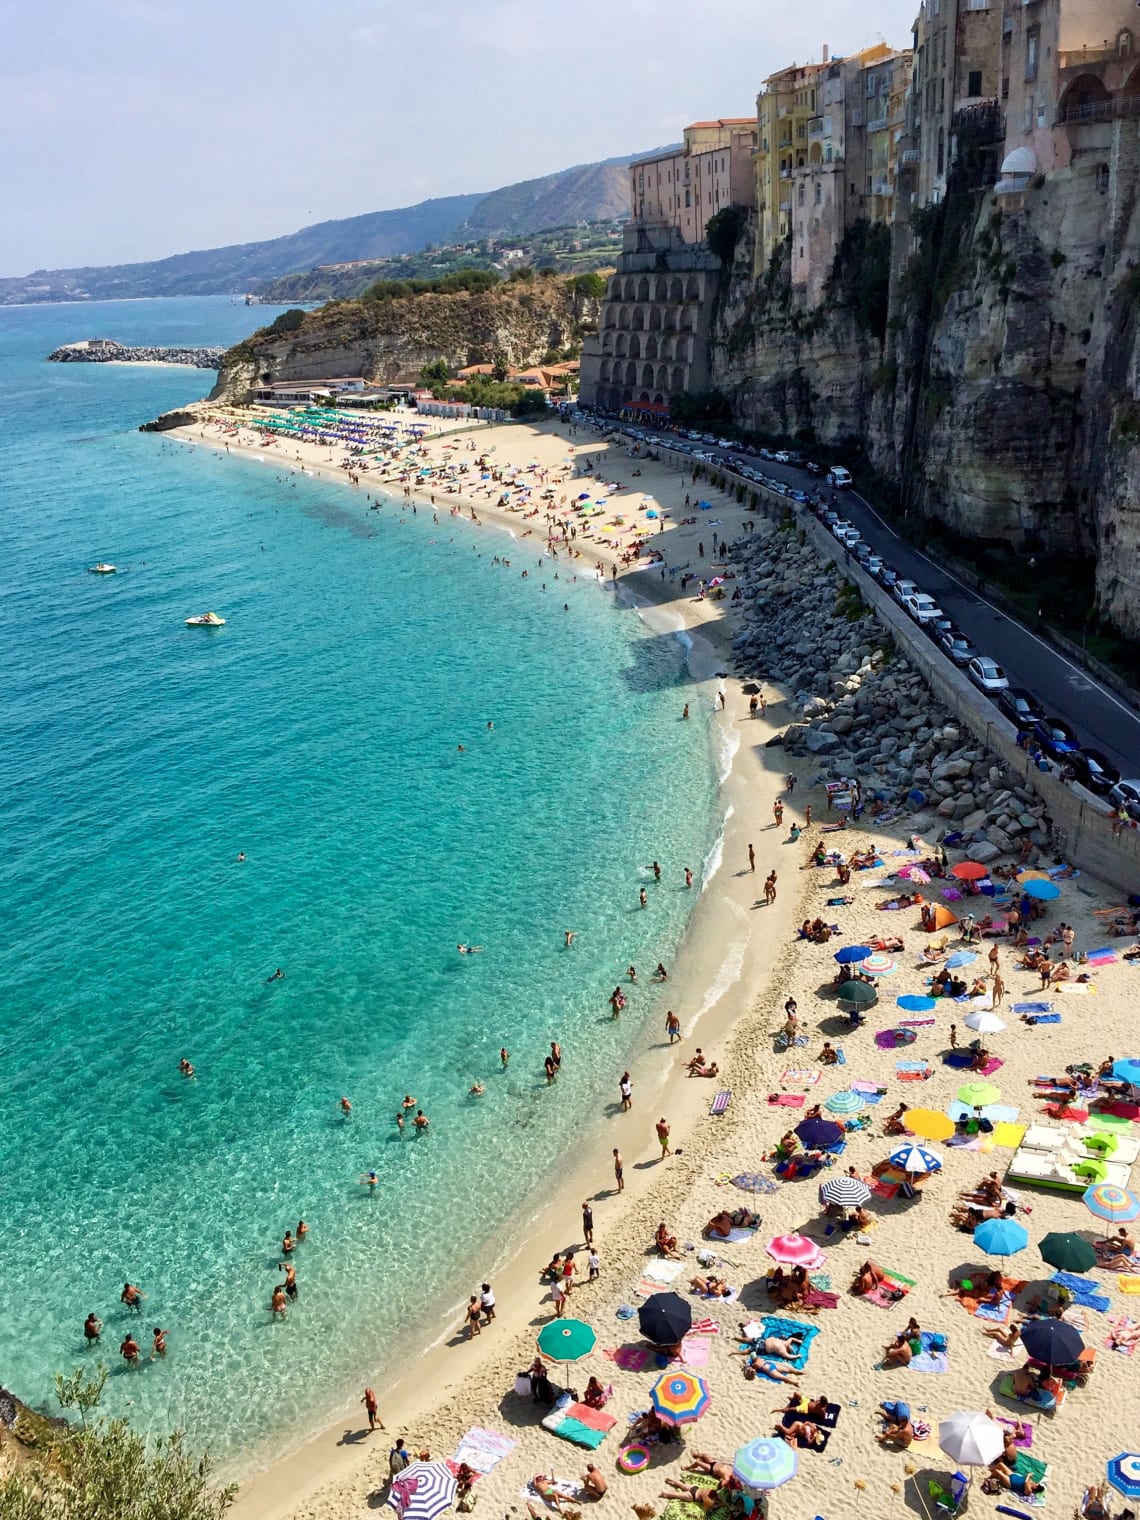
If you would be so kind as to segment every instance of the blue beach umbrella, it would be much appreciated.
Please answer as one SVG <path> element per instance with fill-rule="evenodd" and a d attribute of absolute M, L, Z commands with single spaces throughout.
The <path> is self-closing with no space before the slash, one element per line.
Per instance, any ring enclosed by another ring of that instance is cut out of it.
<path fill-rule="evenodd" d="M 999 1256 L 1009 1256 L 1023 1250 L 1028 1245 L 1028 1233 L 1025 1228 L 1014 1220 L 1004 1218 L 995 1220 L 985 1220 L 975 1229 L 973 1237 L 974 1243 L 987 1254 Z"/>
<path fill-rule="evenodd" d="M 834 1094 L 826 1100 L 824 1106 L 833 1112 L 847 1114 L 858 1112 L 865 1107 L 865 1100 L 863 1096 L 847 1088 Z"/>
<path fill-rule="evenodd" d="M 949 969 L 956 969 L 971 963 L 978 958 L 976 952 L 968 951 L 957 951 L 947 958 L 946 964 Z"/>
<path fill-rule="evenodd" d="M 943 1162 L 938 1153 L 920 1145 L 912 1144 L 903 1145 L 889 1155 L 890 1162 L 904 1171 L 915 1175 L 932 1173 L 941 1170 Z"/>
<path fill-rule="evenodd" d="M 844 1132 L 841 1125 L 821 1118 L 803 1120 L 795 1129 L 795 1133 L 806 1146 L 813 1149 L 826 1148 L 839 1142 L 843 1137 Z"/>
<path fill-rule="evenodd" d="M 1135 1085 L 1140 1085 L 1140 1058 L 1126 1058 L 1114 1062 L 1112 1069 L 1112 1076 Z"/>
<path fill-rule="evenodd" d="M 776 1437 L 756 1439 L 739 1449 L 734 1455 L 733 1468 L 735 1476 L 747 1487 L 755 1489 L 772 1489 L 780 1486 L 794 1476 L 798 1470 L 798 1452 L 788 1442 Z"/>
<path fill-rule="evenodd" d="M 853 945 L 844 947 L 835 953 L 834 960 L 842 965 L 863 961 L 873 953 L 868 946 Z"/>
<path fill-rule="evenodd" d="M 1107 1463 L 1107 1477 L 1110 1484 L 1128 1498 L 1140 1498 L 1140 1453 L 1121 1453 Z"/>
<path fill-rule="evenodd" d="M 932 1011 L 937 1007 L 936 1000 L 927 996 L 915 994 L 906 994 L 895 999 L 898 1007 L 908 1012 L 923 1013 Z"/>
<path fill-rule="evenodd" d="M 1041 879 L 1032 879 L 1022 883 L 1022 889 L 1027 895 L 1042 901 L 1053 900 L 1060 896 L 1060 888 L 1052 881 Z"/>

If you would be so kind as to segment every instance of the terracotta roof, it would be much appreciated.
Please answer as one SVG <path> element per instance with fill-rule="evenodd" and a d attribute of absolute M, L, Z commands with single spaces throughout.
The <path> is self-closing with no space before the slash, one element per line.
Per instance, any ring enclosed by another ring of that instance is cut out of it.
<path fill-rule="evenodd" d="M 757 118 L 753 115 L 749 117 L 735 118 L 727 118 L 694 122 L 689 125 L 685 130 L 709 129 L 719 127 L 725 127 L 745 125 L 755 126 Z"/>

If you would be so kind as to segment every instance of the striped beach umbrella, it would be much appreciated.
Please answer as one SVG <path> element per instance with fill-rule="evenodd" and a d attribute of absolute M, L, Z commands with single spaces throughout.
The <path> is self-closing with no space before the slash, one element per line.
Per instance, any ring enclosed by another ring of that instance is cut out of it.
<path fill-rule="evenodd" d="M 809 1266 L 822 1254 L 817 1241 L 795 1233 L 775 1237 L 769 1242 L 766 1248 L 768 1254 L 778 1263 Z"/>
<path fill-rule="evenodd" d="M 1110 1484 L 1128 1498 L 1140 1498 L 1140 1452 L 1119 1454 L 1107 1463 L 1107 1477 Z"/>
<path fill-rule="evenodd" d="M 841 1090 L 825 1100 L 824 1106 L 829 1110 L 836 1113 L 848 1114 L 858 1112 L 866 1106 L 865 1100 L 863 1096 L 849 1089 Z"/>
<path fill-rule="evenodd" d="M 795 1476 L 798 1470 L 798 1454 L 795 1448 L 781 1438 L 757 1438 L 735 1452 L 733 1464 L 734 1475 L 747 1487 L 754 1489 L 770 1489 L 778 1487 Z"/>
<path fill-rule="evenodd" d="M 1015 1254 L 1025 1248 L 1029 1239 L 1027 1230 L 1012 1218 L 984 1220 L 974 1231 L 973 1238 L 975 1244 L 989 1255 L 1008 1256 Z"/>
<path fill-rule="evenodd" d="M 452 1505 L 456 1492 L 456 1480 L 444 1461 L 431 1462 L 414 1462 L 392 1478 L 386 1502 L 396 1513 L 400 1520 L 434 1520 Z"/>
<path fill-rule="evenodd" d="M 935 1152 L 918 1144 L 907 1144 L 890 1153 L 889 1158 L 891 1164 L 912 1175 L 922 1175 L 940 1171 L 943 1165 L 942 1158 Z"/>
<path fill-rule="evenodd" d="M 680 1370 L 663 1374 L 651 1391 L 652 1406 L 661 1419 L 672 1425 L 681 1425 L 695 1422 L 706 1412 L 711 1403 L 711 1392 L 702 1378 L 686 1370 Z"/>
<path fill-rule="evenodd" d="M 1131 1191 L 1109 1183 L 1098 1182 L 1088 1188 L 1082 1196 L 1086 1205 L 1094 1215 L 1111 1222 L 1128 1222 L 1140 1216 L 1140 1199 Z"/>
<path fill-rule="evenodd" d="M 892 973 L 897 969 L 897 963 L 893 957 L 883 952 L 874 952 L 863 961 L 860 970 L 872 975 L 884 975 Z"/>
<path fill-rule="evenodd" d="M 977 1081 L 969 1083 L 958 1089 L 957 1096 L 958 1100 L 973 1107 L 982 1107 L 987 1104 L 999 1102 L 1001 1095 L 1000 1089 L 988 1082 Z"/>
<path fill-rule="evenodd" d="M 553 1319 L 541 1329 L 537 1337 L 538 1350 L 548 1360 L 567 1363 L 576 1361 L 592 1352 L 596 1343 L 596 1335 L 592 1327 L 583 1321 L 573 1318 Z"/>
<path fill-rule="evenodd" d="M 865 946 L 854 945 L 844 947 L 835 953 L 834 959 L 841 965 L 856 963 L 867 959 L 872 953 L 869 947 Z"/>
<path fill-rule="evenodd" d="M 907 1131 L 913 1135 L 930 1140 L 945 1140 L 955 1133 L 955 1124 L 946 1114 L 929 1108 L 911 1108 L 902 1118 L 902 1122 Z"/>
<path fill-rule="evenodd" d="M 845 1208 L 859 1207 L 871 1197 L 871 1190 L 862 1179 L 845 1174 L 830 1179 L 822 1184 L 819 1189 L 819 1197 L 821 1202 Z"/>
<path fill-rule="evenodd" d="M 925 995 L 913 994 L 906 994 L 896 998 L 896 1005 L 905 1011 L 917 1013 L 924 1013 L 933 1011 L 937 1005 L 936 1000 Z"/>

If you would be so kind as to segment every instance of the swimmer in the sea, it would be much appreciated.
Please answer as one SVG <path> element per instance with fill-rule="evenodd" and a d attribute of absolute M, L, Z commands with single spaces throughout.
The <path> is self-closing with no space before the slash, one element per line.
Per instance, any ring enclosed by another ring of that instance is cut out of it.
<path fill-rule="evenodd" d="M 468 955 L 481 953 L 484 947 L 477 945 L 469 945 L 461 943 L 457 945 L 458 953 Z"/>
<path fill-rule="evenodd" d="M 237 863 L 244 863 L 246 860 L 246 856 L 244 852 L 239 852 L 237 858 Z"/>
<path fill-rule="evenodd" d="M 352 1105 L 347 1096 L 342 1096 L 339 1101 L 339 1107 L 345 1119 L 350 1116 L 352 1111 Z"/>
<path fill-rule="evenodd" d="M 280 968 L 276 968 L 274 972 L 266 979 L 267 983 L 270 983 L 280 979 L 284 979 L 285 975 L 284 971 Z"/>
<path fill-rule="evenodd" d="M 484 1095 L 485 1091 L 485 1086 L 481 1082 L 477 1081 L 469 1088 L 469 1095 L 478 1097 Z"/>
<path fill-rule="evenodd" d="M 372 1170 L 360 1175 L 360 1180 L 367 1185 L 370 1190 L 374 1190 L 378 1184 L 379 1179 L 376 1171 Z"/>
<path fill-rule="evenodd" d="M 567 948 L 571 947 L 578 931 L 564 930 L 565 944 Z"/>
<path fill-rule="evenodd" d="M 184 1057 L 179 1061 L 179 1070 L 182 1075 L 187 1078 L 193 1078 L 195 1075 L 195 1069 L 188 1059 Z"/>

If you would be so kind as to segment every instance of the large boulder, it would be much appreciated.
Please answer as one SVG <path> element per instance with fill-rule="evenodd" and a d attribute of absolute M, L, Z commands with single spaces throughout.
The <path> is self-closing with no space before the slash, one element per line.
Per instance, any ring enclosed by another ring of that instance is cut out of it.
<path fill-rule="evenodd" d="M 816 754 L 828 754 L 840 749 L 840 739 L 838 734 L 816 729 L 808 729 L 805 734 L 804 741 L 809 752 Z"/>

